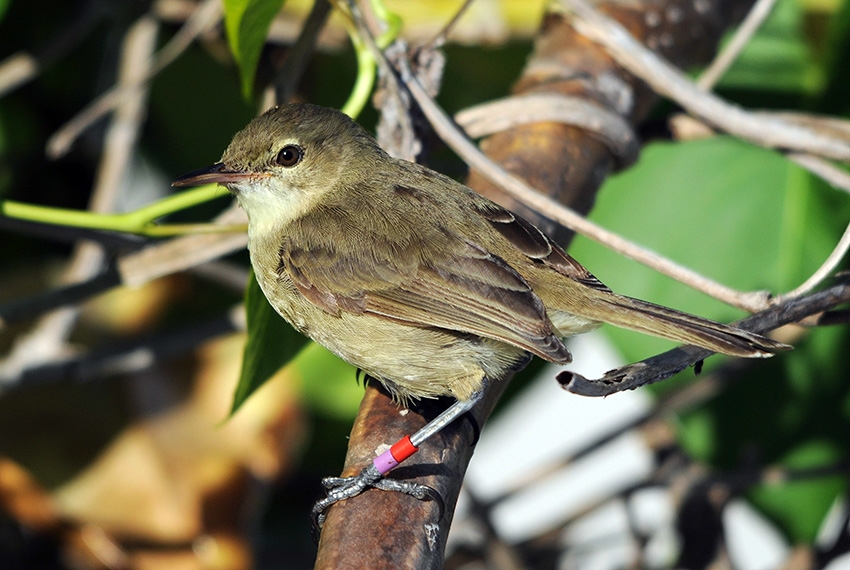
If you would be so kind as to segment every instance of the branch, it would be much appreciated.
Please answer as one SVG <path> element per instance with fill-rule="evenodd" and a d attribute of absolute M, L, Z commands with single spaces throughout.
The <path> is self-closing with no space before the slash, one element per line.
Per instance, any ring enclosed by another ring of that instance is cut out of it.
<path fill-rule="evenodd" d="M 214 338 L 245 329 L 244 307 L 240 304 L 223 315 L 176 330 L 123 342 L 115 346 L 94 350 L 88 353 L 34 366 L 21 371 L 14 377 L 7 376 L 0 371 L 0 396 L 13 389 L 60 382 L 89 382 L 121 374 L 126 375 L 148 370 L 164 360 L 187 354 Z"/>
<path fill-rule="evenodd" d="M 696 84 L 701 90 L 710 90 L 715 85 L 731 66 L 761 26 L 774 7 L 776 0 L 758 0 L 755 4 L 723 50 L 701 74 Z"/>
<path fill-rule="evenodd" d="M 664 380 L 712 355 L 712 351 L 690 346 L 681 346 L 659 355 L 608 372 L 601 379 L 589 380 L 578 374 L 569 371 L 560 373 L 557 378 L 565 389 L 576 394 L 595 397 L 603 397 L 617 392 L 634 389 Z M 733 323 L 736 327 L 756 333 L 766 333 L 783 325 L 799 321 L 807 317 L 830 310 L 850 299 L 850 284 L 842 282 L 816 293 L 803 297 L 795 298 Z"/>

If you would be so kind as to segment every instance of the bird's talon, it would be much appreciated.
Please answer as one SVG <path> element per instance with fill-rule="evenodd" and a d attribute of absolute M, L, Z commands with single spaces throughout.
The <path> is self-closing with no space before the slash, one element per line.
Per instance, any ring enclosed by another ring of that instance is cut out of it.
<path fill-rule="evenodd" d="M 345 483 L 348 478 L 334 477 L 326 477 L 321 480 L 322 486 L 326 489 L 332 489 L 340 486 Z"/>
<path fill-rule="evenodd" d="M 440 494 L 434 489 L 428 486 L 417 483 L 392 479 L 385 479 L 374 466 L 370 465 L 362 470 L 358 475 L 349 477 L 327 477 L 322 480 L 322 484 L 328 490 L 327 497 L 317 502 L 312 509 L 313 529 L 313 537 L 317 541 L 326 518 L 326 510 L 337 502 L 357 496 L 370 487 L 386 491 L 399 492 L 409 495 L 419 500 L 432 500 L 437 503 L 439 510 L 438 520 L 441 520 L 445 511 L 445 504 Z"/>

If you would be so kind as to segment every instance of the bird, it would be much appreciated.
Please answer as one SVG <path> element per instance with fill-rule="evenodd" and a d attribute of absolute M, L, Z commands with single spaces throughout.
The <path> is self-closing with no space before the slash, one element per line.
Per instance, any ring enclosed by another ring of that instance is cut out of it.
<path fill-rule="evenodd" d="M 267 110 L 235 135 L 218 163 L 182 176 L 172 184 L 179 187 L 218 182 L 229 190 L 247 214 L 250 259 L 258 282 L 271 305 L 293 327 L 383 384 L 398 402 L 449 395 L 457 401 L 449 420 L 465 412 L 477 401 L 485 384 L 503 379 L 527 363 L 531 354 L 562 366 L 572 360 L 564 340 L 606 323 L 736 357 L 768 357 L 790 347 L 764 336 L 613 292 L 534 225 L 453 179 L 417 163 L 391 157 L 364 128 L 340 111 L 310 104 L 284 104 Z M 352 486 L 374 485 L 375 471 Z M 413 448 L 425 440 L 413 436 Z"/>

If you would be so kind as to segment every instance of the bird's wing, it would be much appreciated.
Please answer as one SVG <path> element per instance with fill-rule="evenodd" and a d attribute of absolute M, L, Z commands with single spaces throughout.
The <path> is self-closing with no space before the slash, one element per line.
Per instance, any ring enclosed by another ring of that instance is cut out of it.
<path fill-rule="evenodd" d="M 315 305 L 332 314 L 344 312 L 367 314 L 416 326 L 435 327 L 497 339 L 520 347 L 551 361 L 569 362 L 570 355 L 563 343 L 554 333 L 543 303 L 520 274 L 501 258 L 439 221 L 439 216 L 422 216 L 412 221 L 409 210 L 404 214 L 375 211 L 368 213 L 373 224 L 368 228 L 354 226 L 354 216 L 341 209 L 329 209 L 319 213 L 305 215 L 288 227 L 281 247 L 279 272 L 286 272 L 300 292 Z M 329 238 L 328 224 L 347 229 L 346 240 Z M 361 211 L 356 219 L 364 219 Z"/>
<path fill-rule="evenodd" d="M 517 250 L 529 258 L 534 260 L 583 285 L 600 291 L 611 292 L 609 288 L 600 281 L 584 267 L 534 225 L 508 210 L 486 199 L 476 201 L 473 207 L 474 211 L 489 222 L 492 228 L 500 234 Z"/>

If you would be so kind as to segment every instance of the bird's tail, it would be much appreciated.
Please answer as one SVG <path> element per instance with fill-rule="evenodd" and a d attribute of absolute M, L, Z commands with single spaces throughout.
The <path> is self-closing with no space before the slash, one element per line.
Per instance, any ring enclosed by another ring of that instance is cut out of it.
<path fill-rule="evenodd" d="M 582 316 L 612 324 L 619 327 L 636 331 L 686 344 L 705 348 L 714 352 L 740 357 L 769 357 L 778 352 L 789 350 L 793 347 L 757 334 L 672 309 L 624 296 L 608 294 L 601 298 L 597 298 L 583 306 Z"/>

